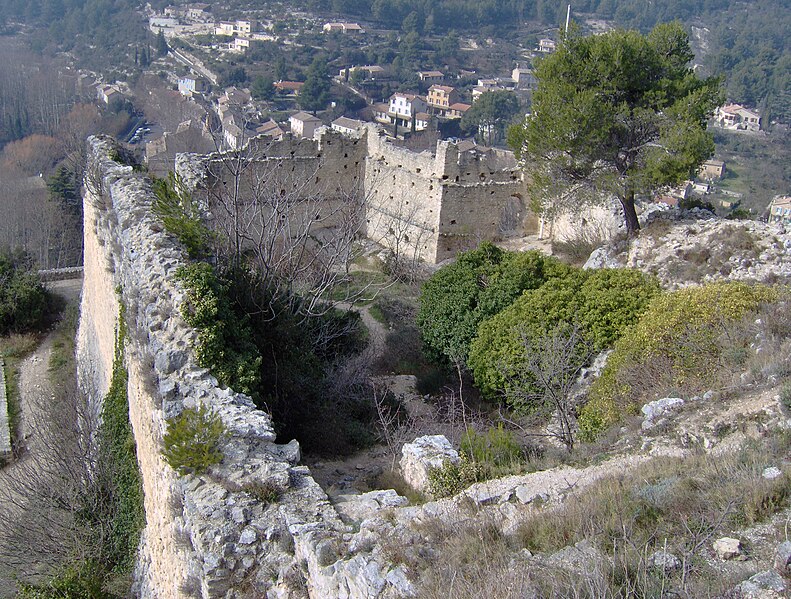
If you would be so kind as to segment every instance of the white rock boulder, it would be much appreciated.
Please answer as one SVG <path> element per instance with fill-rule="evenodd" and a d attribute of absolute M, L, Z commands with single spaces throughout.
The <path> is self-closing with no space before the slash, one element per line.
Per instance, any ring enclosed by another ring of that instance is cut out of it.
<path fill-rule="evenodd" d="M 713 548 L 719 559 L 724 560 L 730 560 L 738 557 L 741 553 L 741 542 L 737 539 L 726 537 L 724 537 L 717 540 L 713 543 Z"/>
<path fill-rule="evenodd" d="M 401 473 L 406 483 L 417 491 L 424 493 L 428 491 L 429 483 L 429 472 L 434 469 L 442 467 L 446 460 L 454 464 L 458 464 L 460 460 L 459 456 L 445 436 L 439 435 L 418 437 L 414 442 L 405 444 L 402 449 L 402 456 L 400 462 Z"/>

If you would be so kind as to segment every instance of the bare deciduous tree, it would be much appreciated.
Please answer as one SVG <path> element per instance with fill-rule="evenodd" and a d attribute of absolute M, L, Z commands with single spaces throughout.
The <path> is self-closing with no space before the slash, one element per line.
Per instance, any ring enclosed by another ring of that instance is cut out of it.
<path fill-rule="evenodd" d="M 557 427 L 548 429 L 547 435 L 561 441 L 570 452 L 573 448 L 575 441 L 575 408 L 572 392 L 583 368 L 589 363 L 593 353 L 592 345 L 585 340 L 577 326 L 561 323 L 546 333 L 537 337 L 522 333 L 522 340 L 526 358 L 508 378 L 507 385 L 509 401 L 513 405 L 536 405 L 552 409 L 557 419 Z"/>
<path fill-rule="evenodd" d="M 359 178 L 355 176 L 343 181 L 322 181 L 324 163 L 321 157 L 277 157 L 274 143 L 254 138 L 241 150 L 212 154 L 207 166 L 206 203 L 212 215 L 211 225 L 218 233 L 219 254 L 234 266 L 244 263 L 251 264 L 259 274 L 272 299 L 307 317 L 325 314 L 336 303 L 353 301 L 361 290 L 340 298 L 339 293 L 330 294 L 349 280 L 349 264 L 355 257 L 355 241 L 360 238 L 364 219 L 365 199 Z"/>
<path fill-rule="evenodd" d="M 98 460 L 98 410 L 78 388 L 75 380 L 65 380 L 55 394 L 40 393 L 27 397 L 31 403 L 25 413 L 25 438 L 18 447 L 15 458 L 0 474 L 0 560 L 6 577 L 10 572 L 29 578 L 47 574 L 53 567 L 75 560 L 79 561 L 96 559 L 101 539 L 109 533 L 110 522 L 94 516 L 107 513 L 107 495 L 96 490 L 107 477 L 102 461 Z"/>

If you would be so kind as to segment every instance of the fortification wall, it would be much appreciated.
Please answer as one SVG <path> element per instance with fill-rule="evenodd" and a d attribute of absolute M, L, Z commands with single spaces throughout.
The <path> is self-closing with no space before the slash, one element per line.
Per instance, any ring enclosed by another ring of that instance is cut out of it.
<path fill-rule="evenodd" d="M 85 271 L 77 349 L 80 385 L 100 402 L 109 388 L 121 308 L 128 333 L 123 356 L 128 372 L 129 411 L 145 493 L 146 528 L 140 549 L 134 594 L 153 599 L 266 597 L 365 598 L 406 596 L 404 571 L 382 562 L 369 545 L 350 546 L 352 535 L 305 467 L 296 466 L 299 456 L 298 444 L 277 445 L 269 416 L 255 408 L 249 397 L 219 387 L 216 380 L 196 363 L 192 348 L 196 335 L 179 314 L 186 293 L 175 275 L 186 259 L 183 248 L 162 229 L 150 210 L 154 195 L 145 176 L 111 160 L 113 141 L 103 138 L 90 138 L 86 175 L 85 212 Z M 177 476 L 160 454 L 168 419 L 197 404 L 206 405 L 219 414 L 227 430 L 222 462 L 202 476 Z M 278 501 L 269 504 L 256 498 L 253 491 L 263 485 L 280 490 Z"/>
<path fill-rule="evenodd" d="M 296 198 L 322 198 L 323 207 L 320 218 L 312 217 L 315 229 L 336 227 L 351 214 L 344 204 L 361 200 L 359 228 L 367 237 L 407 258 L 417 257 L 429 263 L 441 261 L 484 240 L 494 240 L 513 235 L 522 235 L 536 227 L 526 204 L 527 190 L 512 153 L 497 150 L 460 152 L 457 145 L 449 142 L 438 142 L 435 152 L 416 152 L 391 144 L 380 126 L 367 124 L 359 137 L 349 138 L 331 130 L 324 131 L 317 140 L 288 137 L 276 142 L 254 140 L 243 153 L 245 168 L 235 153 L 177 157 L 177 170 L 194 188 L 205 190 L 207 204 L 216 218 L 223 214 L 217 198 L 228 195 L 230 185 L 239 182 L 239 198 L 289 197 Z M 297 208 L 289 212 L 296 221 L 303 216 Z"/>
<path fill-rule="evenodd" d="M 441 163 L 434 154 L 427 152 L 416 153 L 389 143 L 381 136 L 378 128 L 368 126 L 367 131 L 368 148 L 364 178 L 365 200 L 365 233 L 368 238 L 394 251 L 404 258 L 420 257 L 433 264 L 437 251 L 437 236 L 442 198 Z"/>

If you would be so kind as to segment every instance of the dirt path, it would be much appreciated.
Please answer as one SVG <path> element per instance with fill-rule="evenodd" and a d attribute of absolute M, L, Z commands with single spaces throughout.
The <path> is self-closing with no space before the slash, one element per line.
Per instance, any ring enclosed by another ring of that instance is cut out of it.
<path fill-rule="evenodd" d="M 388 332 L 387 328 L 370 314 L 369 306 L 358 306 L 348 302 L 338 302 L 337 307 L 342 310 L 349 310 L 357 312 L 360 316 L 369 333 L 369 340 L 371 351 L 371 359 L 372 361 L 384 354 L 386 338 Z"/>
<path fill-rule="evenodd" d="M 48 409 L 57 391 L 49 377 L 49 365 L 56 333 L 50 332 L 38 348 L 21 363 L 19 382 L 19 433 L 21 438 L 15 451 L 17 458 L 0 472 L 0 551 L 0 597 L 12 597 L 15 593 L 11 576 L 13 565 L 4 557 L 6 552 L 19 553 L 13 549 L 8 549 L 9 537 L 8 523 L 22 523 L 27 516 L 30 500 L 25 493 L 36 482 L 34 472 L 47 471 L 44 465 L 57 463 L 58 447 L 47 440 L 41 429 L 60 416 Z M 50 284 L 50 288 L 71 303 L 78 301 L 82 280 L 68 280 Z M 30 555 L 31 562 L 36 559 Z"/>
<path fill-rule="evenodd" d="M 54 334 L 50 333 L 36 351 L 25 359 L 21 364 L 19 384 L 20 390 L 19 399 L 20 413 L 19 422 L 20 440 L 15 451 L 17 458 L 8 466 L 0 472 L 0 522 L 24 521 L 28 499 L 25 495 L 24 481 L 30 481 L 30 472 L 36 465 L 50 460 L 57 448 L 49 446 L 42 441 L 42 435 L 37 433 L 37 424 L 45 421 L 44 407 L 53 396 L 53 389 L 48 377 L 48 366 L 52 351 Z M 13 564 L 0 563 L 0 597 L 10 597 L 14 595 L 14 586 L 11 579 Z M 2 537 L 4 532 L 0 531 L 0 554 L 6 554 L 4 546 L 9 539 Z M 17 553 L 12 549 L 8 549 L 13 553 Z"/>

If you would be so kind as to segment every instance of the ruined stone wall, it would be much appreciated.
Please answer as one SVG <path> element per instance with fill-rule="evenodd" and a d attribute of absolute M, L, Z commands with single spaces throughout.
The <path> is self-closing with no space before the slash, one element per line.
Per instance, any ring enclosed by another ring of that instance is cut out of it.
<path fill-rule="evenodd" d="M 242 152 L 251 164 L 243 169 L 233 153 L 186 157 L 177 156 L 177 171 L 196 188 L 206 190 L 210 199 L 206 200 L 215 218 L 220 218 L 222 211 L 216 199 L 220 189 L 227 195 L 228 186 L 238 180 L 241 186 L 239 196 L 244 198 L 288 196 L 322 198 L 325 208 L 314 227 L 331 229 L 350 213 L 342 204 L 356 197 L 362 204 L 360 231 L 369 238 L 406 258 L 418 257 L 429 263 L 441 261 L 484 240 L 495 240 L 532 231 L 536 226 L 529 213 L 526 188 L 512 153 L 497 150 L 460 152 L 455 143 L 439 142 L 434 152 L 416 152 L 390 144 L 382 127 L 368 124 L 358 138 L 351 139 L 331 130 L 324 131 L 317 140 L 288 138 L 277 142 L 252 141 L 250 147 Z"/>
<path fill-rule="evenodd" d="M 2 357 L 0 357 L 0 460 L 10 456 L 12 450 L 9 418 L 6 389 L 5 376 L 4 372 L 5 366 Z"/>
<path fill-rule="evenodd" d="M 134 592 L 137 596 L 154 599 L 271 597 L 368 598 L 404 596 L 405 573 L 375 556 L 370 545 L 350 547 L 351 529 L 345 526 L 306 467 L 298 466 L 299 444 L 276 445 L 270 416 L 256 409 L 249 397 L 219 387 L 215 378 L 197 365 L 192 348 L 196 335 L 179 314 L 186 294 L 175 273 L 186 261 L 184 250 L 163 229 L 151 212 L 153 196 L 147 177 L 111 160 L 113 141 L 103 138 L 90 138 L 86 175 L 85 212 L 85 269 L 77 348 L 79 384 L 100 403 L 109 388 L 119 316 L 122 311 L 128 333 L 123 355 L 128 372 L 129 410 L 144 487 L 146 526 L 139 554 Z M 207 405 L 221 417 L 228 434 L 221 463 L 202 476 L 177 476 L 161 456 L 167 421 L 188 406 Z M 257 498 L 255 490 L 263 487 L 279 491 L 277 501 L 267 502 Z"/>
<path fill-rule="evenodd" d="M 442 194 L 442 164 L 435 155 L 428 152 L 417 153 L 391 144 L 381 135 L 378 128 L 370 126 L 367 130 L 368 149 L 365 167 L 366 236 L 379 244 L 392 249 L 403 258 L 418 256 L 430 263 L 434 262 L 437 251 L 437 233 L 439 229 Z"/>

